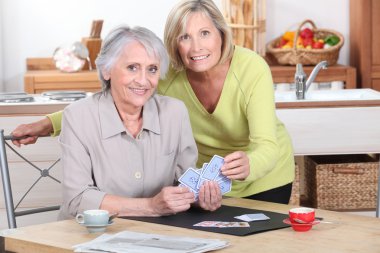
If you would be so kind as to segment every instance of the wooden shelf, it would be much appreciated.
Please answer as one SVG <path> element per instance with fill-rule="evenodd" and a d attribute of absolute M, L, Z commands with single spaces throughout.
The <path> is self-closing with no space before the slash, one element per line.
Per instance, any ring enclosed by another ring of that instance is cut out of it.
<path fill-rule="evenodd" d="M 350 66 L 338 65 L 333 65 L 335 66 L 330 66 L 326 69 L 322 69 L 318 74 L 314 82 L 322 82 L 341 81 L 345 81 L 345 89 L 353 89 L 357 88 L 356 81 L 356 68 Z M 294 66 L 290 66 L 270 65 L 271 70 L 274 83 L 294 83 L 294 78 L 296 67 Z M 314 66 L 304 66 L 303 68 L 308 77 L 314 67 Z"/>
<path fill-rule="evenodd" d="M 56 70 L 28 70 L 24 77 L 24 88 L 25 92 L 33 94 L 34 93 L 41 93 L 45 91 L 60 90 L 81 90 L 91 92 L 95 92 L 101 90 L 101 84 L 98 78 L 97 71 L 83 71 L 72 73 L 66 73 Z M 350 89 L 357 88 L 356 83 L 356 69 L 350 66 L 338 65 L 334 65 L 326 69 L 322 69 L 317 76 L 315 81 L 318 82 L 345 81 L 345 88 Z M 288 66 L 270 65 L 274 83 L 294 83 L 295 66 Z M 304 66 L 305 73 L 309 76 L 314 66 Z"/>
<path fill-rule="evenodd" d="M 90 92 L 95 92 L 101 90 L 101 84 L 97 75 L 97 71 L 83 71 L 72 73 L 66 73 L 56 70 L 38 70 L 34 71 L 27 71 L 24 77 L 24 91 L 31 94 L 36 93 L 41 93 L 46 91 L 63 90 L 80 90 Z"/>

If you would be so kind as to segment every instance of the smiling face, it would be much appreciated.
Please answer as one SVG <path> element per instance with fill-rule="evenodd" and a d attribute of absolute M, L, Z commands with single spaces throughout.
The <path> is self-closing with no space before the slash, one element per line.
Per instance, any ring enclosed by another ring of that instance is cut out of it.
<path fill-rule="evenodd" d="M 122 110 L 131 113 L 141 109 L 146 102 L 152 95 L 157 87 L 160 75 L 159 69 L 160 65 L 159 60 L 155 57 L 148 54 L 145 48 L 141 43 L 135 41 L 126 45 L 122 51 L 122 53 L 108 73 L 103 73 L 104 78 L 107 80 L 111 80 L 110 90 L 114 100 L 119 110 Z"/>
<path fill-rule="evenodd" d="M 185 33 L 180 35 L 178 39 L 178 50 L 184 65 L 188 69 L 195 72 L 202 72 L 210 70 L 216 66 L 220 60 L 222 48 L 222 39 L 219 31 L 215 26 L 210 18 L 205 14 L 201 12 L 194 12 L 189 15 L 185 29 Z"/>

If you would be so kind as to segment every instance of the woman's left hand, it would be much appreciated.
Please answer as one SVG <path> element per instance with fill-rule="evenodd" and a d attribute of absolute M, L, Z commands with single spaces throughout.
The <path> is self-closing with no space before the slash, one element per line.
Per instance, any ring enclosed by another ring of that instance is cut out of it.
<path fill-rule="evenodd" d="M 224 164 L 221 169 L 222 174 L 230 179 L 235 180 L 243 180 L 247 178 L 249 176 L 250 172 L 250 168 L 249 159 L 245 152 L 241 151 L 236 151 L 224 157 Z"/>
<path fill-rule="evenodd" d="M 222 196 L 218 183 L 214 181 L 205 181 L 201 187 L 200 186 L 199 194 L 198 199 L 199 197 L 198 203 L 201 208 L 205 210 L 214 211 L 218 209 L 221 206 Z"/>

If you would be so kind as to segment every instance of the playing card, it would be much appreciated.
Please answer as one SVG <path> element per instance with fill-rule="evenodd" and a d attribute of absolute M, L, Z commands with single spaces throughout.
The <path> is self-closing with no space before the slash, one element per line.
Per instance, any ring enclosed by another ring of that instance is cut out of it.
<path fill-rule="evenodd" d="M 222 174 L 221 171 L 220 171 L 218 175 L 215 177 L 214 181 L 218 181 L 217 182 L 227 178 L 227 177 Z"/>
<path fill-rule="evenodd" d="M 192 226 L 210 227 L 215 227 L 217 223 L 221 222 L 219 221 L 203 221 L 198 223 L 197 223 Z"/>
<path fill-rule="evenodd" d="M 270 219 L 269 217 L 262 213 L 258 213 L 256 214 L 246 214 L 234 217 L 234 218 L 242 220 L 248 222 L 255 221 L 266 220 Z"/>
<path fill-rule="evenodd" d="M 249 223 L 247 222 L 232 222 L 214 221 L 203 221 L 192 225 L 194 226 L 211 227 L 223 228 L 240 227 L 250 227 Z"/>
<path fill-rule="evenodd" d="M 191 188 L 193 191 L 198 192 L 197 186 L 200 176 L 193 168 L 189 168 L 179 179 L 179 182 Z"/>
<path fill-rule="evenodd" d="M 248 222 L 220 222 L 216 224 L 215 225 L 215 226 L 221 228 L 238 227 L 250 227 L 250 226 Z"/>
<path fill-rule="evenodd" d="M 231 179 L 229 179 L 226 177 L 222 179 L 223 180 L 218 181 L 219 187 L 222 194 L 223 195 L 231 191 L 232 183 Z"/>
<path fill-rule="evenodd" d="M 203 169 L 201 176 L 206 179 L 210 180 L 214 180 L 217 175 L 218 175 L 221 168 L 224 162 L 224 158 L 217 155 L 214 155 L 213 157 L 207 165 L 205 169 Z"/>
<path fill-rule="evenodd" d="M 199 192 L 192 189 L 186 185 L 182 183 L 181 182 L 178 186 L 182 187 L 186 187 L 191 190 L 194 194 L 195 201 L 198 201 L 199 196 Z"/>
<path fill-rule="evenodd" d="M 197 188 L 198 192 L 201 186 L 202 186 L 205 181 L 210 181 L 204 178 L 200 177 L 198 182 L 197 184 Z"/>

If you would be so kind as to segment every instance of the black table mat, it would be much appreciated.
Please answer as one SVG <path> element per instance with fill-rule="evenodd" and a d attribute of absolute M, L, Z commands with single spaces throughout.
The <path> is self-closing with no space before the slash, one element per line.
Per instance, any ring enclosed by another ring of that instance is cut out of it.
<path fill-rule="evenodd" d="M 224 206 L 224 205 L 214 212 L 205 211 L 200 209 L 193 208 L 185 212 L 179 213 L 175 215 L 159 217 L 120 217 L 122 218 L 160 224 L 192 229 L 239 236 L 242 236 L 274 230 L 289 227 L 289 225 L 283 223 L 283 219 L 288 218 L 288 215 L 279 213 L 261 210 L 229 206 Z M 250 227 L 227 228 L 207 227 L 192 226 L 195 224 L 204 221 L 242 221 L 233 217 L 245 214 L 250 214 L 254 213 L 262 213 L 270 218 L 270 220 L 249 222 Z"/>

